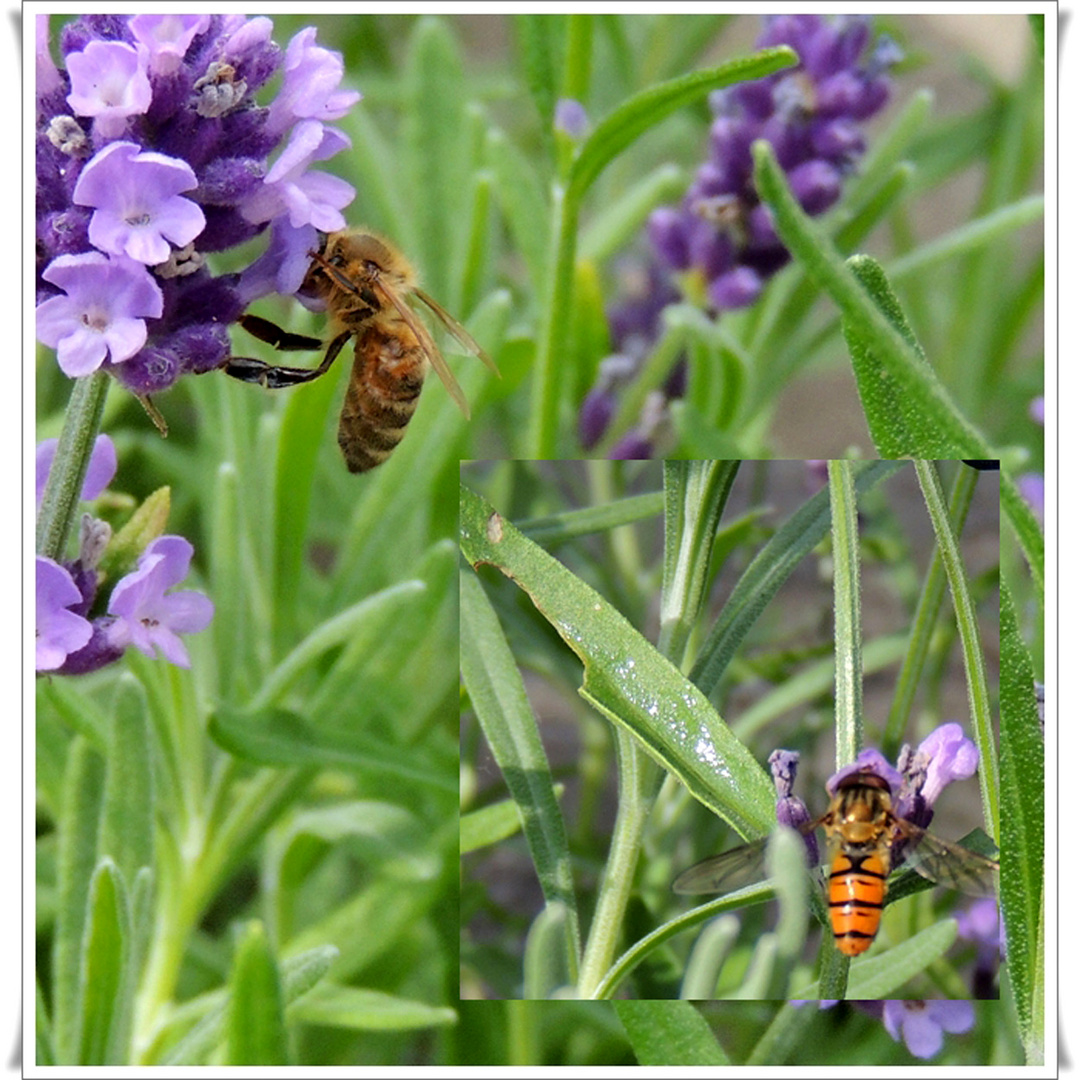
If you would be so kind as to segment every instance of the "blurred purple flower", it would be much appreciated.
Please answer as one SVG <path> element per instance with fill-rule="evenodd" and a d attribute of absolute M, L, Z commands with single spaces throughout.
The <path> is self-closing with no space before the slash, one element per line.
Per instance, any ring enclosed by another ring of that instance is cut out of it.
<path fill-rule="evenodd" d="M 588 118 L 586 110 L 581 102 L 570 98 L 560 98 L 556 105 L 554 116 L 554 125 L 557 130 L 562 132 L 575 141 L 580 141 L 585 135 L 588 129 Z"/>
<path fill-rule="evenodd" d="M 770 142 L 797 200 L 809 215 L 820 214 L 839 200 L 843 183 L 866 148 L 860 124 L 881 109 L 888 99 L 890 84 L 887 71 L 902 55 L 892 41 L 882 36 L 870 50 L 870 23 L 866 16 L 826 17 L 810 14 L 768 16 L 757 46 L 789 45 L 801 56 L 797 67 L 711 94 L 710 101 L 715 117 L 708 137 L 708 158 L 699 168 L 679 207 L 658 207 L 645 228 L 656 260 L 647 276 L 663 281 L 663 290 L 673 289 L 664 272 L 675 272 L 688 296 L 703 299 L 713 314 L 746 307 L 757 301 L 769 277 L 790 260 L 777 235 L 769 209 L 760 202 L 753 182 L 751 146 L 758 138 Z M 648 310 L 639 321 L 652 323 L 652 336 L 630 355 L 644 357 L 655 336 L 660 308 L 677 297 L 657 301 L 660 288 L 649 298 L 638 297 L 619 307 L 619 319 L 633 322 L 633 304 L 647 305 Z M 655 450 L 654 441 L 637 429 L 621 442 L 634 445 L 635 456 Z M 599 437 L 595 402 L 587 426 L 595 444 Z M 613 316 L 609 315 L 617 351 L 625 352 Z"/>
<path fill-rule="evenodd" d="M 936 1055 L 943 1046 L 945 1032 L 956 1034 L 966 1032 L 974 1026 L 975 1019 L 974 1008 L 970 1001 L 958 1000 L 941 1001 L 901 1000 L 886 1000 L 884 1004 L 883 1022 L 890 1036 L 897 1041 L 903 1040 L 909 1050 L 914 1056 L 925 1059 Z"/>
<path fill-rule="evenodd" d="M 104 434 L 99 434 L 92 449 L 80 496 L 81 501 L 89 501 L 97 498 L 113 479 L 117 469 L 117 457 L 115 447 L 110 437 Z M 39 507 L 59 440 L 51 437 L 38 443 L 36 450 L 36 500 Z"/>

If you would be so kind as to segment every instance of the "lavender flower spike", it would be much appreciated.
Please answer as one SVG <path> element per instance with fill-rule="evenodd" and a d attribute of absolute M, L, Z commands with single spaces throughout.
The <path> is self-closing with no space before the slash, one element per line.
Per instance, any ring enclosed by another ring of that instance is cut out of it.
<path fill-rule="evenodd" d="M 974 1009 L 970 1001 L 960 1000 L 949 1001 L 887 1000 L 884 1004 L 883 1022 L 891 1037 L 897 1041 L 903 1040 L 913 1055 L 924 1059 L 932 1057 L 940 1051 L 943 1045 L 945 1032 L 956 1034 L 968 1031 L 975 1025 Z"/>

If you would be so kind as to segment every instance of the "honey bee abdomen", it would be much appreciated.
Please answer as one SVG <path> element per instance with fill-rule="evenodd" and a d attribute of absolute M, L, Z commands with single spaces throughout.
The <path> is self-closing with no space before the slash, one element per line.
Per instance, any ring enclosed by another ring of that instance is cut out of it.
<path fill-rule="evenodd" d="M 408 334 L 391 335 L 371 326 L 358 340 L 351 378 L 345 396 L 339 426 L 338 440 L 350 472 L 364 472 L 385 461 L 404 436 L 406 427 L 415 411 L 418 397 L 423 384 L 427 363 L 424 353 Z"/>

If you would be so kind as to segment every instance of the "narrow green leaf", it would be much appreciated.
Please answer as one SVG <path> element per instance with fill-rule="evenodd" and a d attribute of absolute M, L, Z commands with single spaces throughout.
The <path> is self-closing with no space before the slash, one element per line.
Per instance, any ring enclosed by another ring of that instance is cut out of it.
<path fill-rule="evenodd" d="M 520 530 L 530 539 L 547 547 L 581 536 L 609 530 L 618 526 L 656 516 L 663 508 L 663 492 L 651 492 L 634 496 L 630 496 L 602 505 L 566 511 L 544 517 L 525 520 L 519 524 Z"/>
<path fill-rule="evenodd" d="M 880 363 L 875 351 L 874 338 L 866 338 L 844 318 L 842 323 L 865 416 L 878 456 L 885 458 L 898 458 L 914 454 L 931 459 L 947 457 L 952 444 L 942 431 L 930 422 L 916 400 L 902 390 L 890 373 Z M 932 377 L 930 366 L 880 265 L 869 256 L 859 255 L 849 259 L 847 264 L 880 310 L 912 348 L 917 363 Z"/>
<path fill-rule="evenodd" d="M 723 966 L 740 931 L 739 919 L 729 914 L 711 920 L 704 928 L 691 949 L 679 994 L 681 1000 L 713 999 L 716 995 L 717 987 Z"/>
<path fill-rule="evenodd" d="M 218 989 L 178 1008 L 177 1013 L 166 1025 L 155 1045 L 162 1048 L 162 1053 L 154 1058 L 157 1064 L 170 1065 L 207 1064 L 210 1054 L 221 1040 L 230 997 L 226 990 Z M 285 959 L 281 965 L 281 979 L 283 987 L 283 999 L 287 1007 L 312 989 L 328 972 L 339 955 L 338 947 L 323 944 Z M 190 1004 L 196 1006 L 201 1016 L 194 1026 L 185 1011 Z M 169 1027 L 180 1023 L 187 1029 L 179 1039 Z"/>
<path fill-rule="evenodd" d="M 411 1031 L 453 1024 L 458 1019 L 455 1010 L 444 1006 L 435 1006 L 378 991 L 324 982 L 288 1009 L 289 1019 L 305 1023 L 362 1031 Z"/>
<path fill-rule="evenodd" d="M 692 794 L 747 837 L 766 834 L 774 815 L 772 784 L 751 753 L 735 739 L 702 693 L 596 592 L 524 536 L 485 501 L 462 484 L 459 521 L 461 550 L 472 564 L 492 563 L 521 587 L 585 665 L 584 682 L 579 692 L 604 715 L 628 729 L 654 758 L 680 778 Z"/>
<path fill-rule="evenodd" d="M 806 848 L 802 837 L 792 829 L 778 828 L 771 834 L 767 851 L 767 870 L 775 886 L 779 910 L 776 928 L 777 963 L 766 996 L 771 999 L 786 998 L 790 973 L 801 957 L 807 937 L 809 908 L 808 895 L 810 880 L 805 871 Z"/>
<path fill-rule="evenodd" d="M 495 195 L 514 242 L 514 248 L 525 261 L 535 293 L 542 295 L 550 251 L 550 203 L 533 164 L 501 130 L 493 128 L 489 131 L 485 151 L 485 158 L 494 178 Z"/>
<path fill-rule="evenodd" d="M 851 962 L 846 998 L 850 1000 L 870 1000 L 896 997 L 905 984 L 944 955 L 956 940 L 957 925 L 954 919 L 946 919 L 921 931 L 894 947 L 872 956 L 857 958 Z M 796 999 L 815 999 L 818 995 L 818 985 L 810 983 L 793 990 L 792 997 Z"/>
<path fill-rule="evenodd" d="M 79 1060 L 77 1034 L 83 942 L 91 880 L 97 860 L 97 838 L 105 771 L 103 758 L 82 738 L 76 738 L 71 745 L 65 777 L 64 800 L 58 825 L 56 930 L 53 948 L 53 1012 L 57 1059 L 62 1064 L 71 1064 Z"/>
<path fill-rule="evenodd" d="M 546 902 L 563 904 L 568 915 L 567 966 L 575 977 L 580 946 L 570 855 L 563 819 L 553 787 L 548 762 L 520 674 L 497 617 L 475 575 L 463 574 L 460 579 L 460 659 L 462 676 L 474 711 L 520 813 L 525 835 Z"/>
<path fill-rule="evenodd" d="M 123 987 L 131 929 L 123 880 L 112 860 L 105 857 L 96 869 L 91 882 L 87 916 L 80 968 L 80 991 L 78 1063 L 84 1065 L 112 1065 L 127 1064 L 126 1047 L 118 1047 L 115 1026 L 123 1005 L 119 997 Z"/>
<path fill-rule="evenodd" d="M 381 623 L 392 617 L 407 618 L 413 601 L 425 592 L 424 582 L 413 580 L 402 582 L 369 596 L 319 625 L 298 644 L 290 652 L 265 679 L 258 693 L 250 703 L 250 710 L 256 711 L 278 704 L 297 680 L 329 650 L 353 640 L 356 635 L 365 631 L 369 623 Z"/>
<path fill-rule="evenodd" d="M 979 751 L 979 778 L 986 824 L 993 840 L 1000 845 L 998 758 L 995 749 L 992 713 L 984 657 L 979 635 L 978 621 L 958 545 L 949 520 L 949 515 L 934 462 L 916 461 L 915 468 L 935 533 L 937 545 L 949 584 L 962 648 L 975 741 Z"/>
<path fill-rule="evenodd" d="M 147 719 L 148 702 L 142 684 L 128 673 L 118 681 L 112 707 L 112 718 L 99 850 L 114 860 L 130 890 L 140 868 L 154 866 L 154 842 L 155 818 L 150 731 Z"/>
<path fill-rule="evenodd" d="M 548 901 L 534 920 L 526 937 L 523 965 L 523 998 L 530 1000 L 551 998 L 559 988 L 571 985 L 577 977 L 576 964 L 572 970 L 568 964 L 569 954 L 567 942 L 573 939 L 577 931 L 577 915 L 562 901 Z"/>
<path fill-rule="evenodd" d="M 735 586 L 701 649 L 690 678 L 707 695 L 711 695 L 745 635 L 794 568 L 824 537 L 829 530 L 831 517 L 827 491 L 821 491 L 811 498 L 786 522 L 757 554 Z M 872 462 L 857 471 L 855 481 L 856 492 L 864 492 L 881 480 L 902 468 L 902 462 Z"/>
<path fill-rule="evenodd" d="M 522 13 L 515 16 L 513 21 L 526 82 L 540 117 L 542 127 L 549 141 L 565 61 L 568 16 L 564 14 L 538 13 Z"/>
<path fill-rule="evenodd" d="M 1001 580 L 1001 721 L 1000 752 L 1002 813 L 1000 895 L 1006 943 L 1005 953 L 1020 1028 L 1025 1044 L 1041 1041 L 1043 1035 L 1036 1001 L 1040 992 L 1044 873 L 1044 743 L 1034 695 L 1034 671 L 1028 650 L 1021 636 L 1012 597 L 1006 582 Z"/>
<path fill-rule="evenodd" d="M 791 254 L 803 264 L 810 277 L 833 298 L 854 334 L 867 343 L 872 342 L 878 364 L 894 379 L 899 391 L 909 396 L 923 411 L 931 429 L 939 431 L 948 451 L 931 457 L 989 459 L 997 457 L 983 435 L 962 415 L 940 381 L 921 366 L 917 353 L 876 305 L 817 224 L 804 213 L 791 192 L 769 144 L 761 139 L 754 144 L 755 182 L 760 195 L 774 213 L 778 233 Z M 1009 477 L 1003 476 L 1002 500 L 1040 590 L 1044 579 L 1044 556 L 1041 532 L 1032 512 Z M 922 456 L 918 448 L 911 449 L 910 456 Z"/>
<path fill-rule="evenodd" d="M 834 572 L 835 694 L 836 717 L 836 761 L 838 769 L 855 760 L 863 745 L 862 686 L 862 657 L 858 527 L 852 462 L 829 460 L 828 465 L 828 488 L 830 499 Z"/>
<path fill-rule="evenodd" d="M 229 982 L 231 998 L 225 1028 L 225 1066 L 288 1065 L 288 1042 L 284 1016 L 284 994 L 276 959 L 261 922 L 251 921 L 244 927 L 237 945 Z"/>
<path fill-rule="evenodd" d="M 427 14 L 418 19 L 409 42 L 404 75 L 405 105 L 403 137 L 415 201 L 408 213 L 417 221 L 418 261 L 422 267 L 427 291 L 438 300 L 448 296 L 456 249 L 456 235 L 470 186 L 468 182 L 466 104 L 462 89 L 465 81 L 463 63 L 455 37 L 444 20 Z"/>
<path fill-rule="evenodd" d="M 699 615 L 705 591 L 718 524 L 740 464 L 736 461 L 669 461 L 664 466 L 665 524 L 664 560 L 661 597 L 659 650 L 681 666 L 687 640 Z"/>
<path fill-rule="evenodd" d="M 686 190 L 686 173 L 673 163 L 667 162 L 660 165 L 632 184 L 615 198 L 610 205 L 600 209 L 596 216 L 585 228 L 580 239 L 579 254 L 581 258 L 602 262 L 626 247 L 641 230 L 652 210 L 661 202 L 677 200 Z"/>
<path fill-rule="evenodd" d="M 517 833 L 522 827 L 522 820 L 516 803 L 511 799 L 504 799 L 495 803 L 461 815 L 459 824 L 460 828 L 460 852 L 462 856 L 495 844 Z"/>
<path fill-rule="evenodd" d="M 673 78 L 633 95 L 600 121 L 584 142 L 571 170 L 569 182 L 573 200 L 579 200 L 607 164 L 643 134 L 670 115 L 713 90 L 736 83 L 760 78 L 799 63 L 798 55 L 785 45 L 761 50 L 748 56 L 734 59 L 718 66 Z"/>
<path fill-rule="evenodd" d="M 395 777 L 444 790 L 457 790 L 457 778 L 445 776 L 445 771 L 425 762 L 418 753 L 405 760 L 398 745 L 387 742 L 360 730 L 346 731 L 317 727 L 299 714 L 285 709 L 269 708 L 256 712 L 235 710 L 222 706 L 211 717 L 208 734 L 223 748 L 243 759 L 257 764 L 277 766 L 322 766 L 355 768 Z"/>
<path fill-rule="evenodd" d="M 645 1066 L 663 1066 L 727 1065 L 731 1063 L 705 1020 L 693 1005 L 685 1001 L 620 1001 L 614 1002 L 614 1007 L 629 1039 L 638 1064 Z"/>

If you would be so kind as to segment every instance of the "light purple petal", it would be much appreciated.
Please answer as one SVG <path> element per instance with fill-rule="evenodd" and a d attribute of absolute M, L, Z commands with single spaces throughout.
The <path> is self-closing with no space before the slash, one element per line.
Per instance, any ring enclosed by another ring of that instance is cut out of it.
<path fill-rule="evenodd" d="M 91 624 L 83 617 L 67 609 L 82 600 L 82 594 L 67 570 L 50 559 L 38 555 L 36 559 L 36 670 L 53 670 L 61 666 L 69 653 L 76 651 L 89 641 L 92 633 Z"/>
<path fill-rule="evenodd" d="M 930 1014 L 934 1020 L 943 1030 L 952 1034 L 958 1034 L 970 1030 L 974 1025 L 975 1020 L 974 1009 L 971 1002 L 966 1000 L 955 1000 L 951 1001 L 931 1001 L 927 1003 Z"/>
<path fill-rule="evenodd" d="M 150 57 L 150 66 L 155 71 L 167 74 L 177 70 L 194 37 L 206 30 L 210 20 L 208 15 L 174 15 L 170 14 L 156 15 L 143 14 L 134 16 L 129 22 L 129 26 L 136 40 L 147 47 Z"/>

